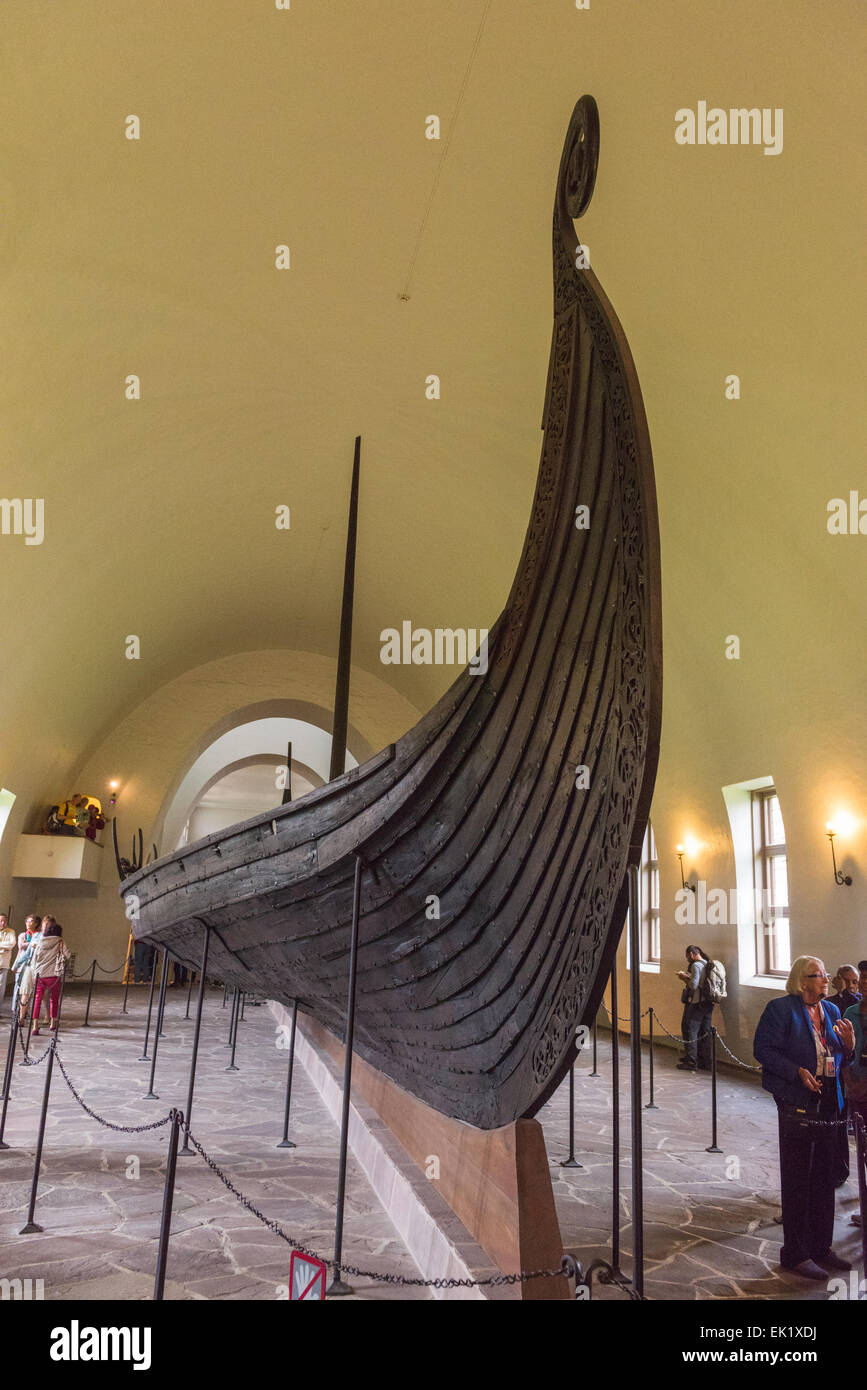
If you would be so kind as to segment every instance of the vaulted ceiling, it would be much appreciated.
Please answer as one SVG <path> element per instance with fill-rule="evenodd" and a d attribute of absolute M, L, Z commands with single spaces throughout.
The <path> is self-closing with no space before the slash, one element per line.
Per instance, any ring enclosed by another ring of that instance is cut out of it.
<path fill-rule="evenodd" d="M 354 659 L 422 709 L 452 680 L 453 670 L 379 665 L 379 631 L 407 619 L 424 626 L 490 626 L 505 599 L 522 541 L 537 468 L 551 316 L 550 213 L 562 139 L 575 98 L 589 90 L 601 108 L 601 158 L 597 190 L 580 232 L 631 341 L 646 401 L 658 477 L 664 579 L 666 747 L 737 763 L 713 784 L 760 772 L 735 733 L 745 728 L 779 760 L 836 704 L 847 730 L 863 729 L 865 538 L 828 536 L 826 502 L 865 483 L 861 424 L 863 216 L 852 215 L 862 148 L 863 17 L 857 4 L 594 0 L 587 11 L 567 1 L 441 0 L 435 5 L 255 0 L 5 3 L 0 96 L 5 151 L 0 232 L 0 441 L 4 496 L 45 499 L 44 544 L 0 535 L 3 767 L 35 763 L 55 779 L 163 683 L 203 663 L 243 651 L 335 652 L 352 439 L 363 436 Z M 784 151 L 676 144 L 674 111 L 698 103 L 785 109 Z M 741 636 L 741 661 L 724 660 L 726 635 Z M 741 400 L 725 400 L 726 374 L 740 375 Z M 441 140 L 424 138 L 428 115 L 440 116 Z M 274 527 L 278 505 L 291 507 L 291 530 Z M 141 400 L 124 398 L 129 374 L 141 378 Z M 275 268 L 276 246 L 290 247 L 291 268 Z M 429 374 L 441 378 L 441 399 L 424 394 Z M 142 138 L 125 138 L 125 118 L 135 114 Z M 124 655 L 131 634 L 141 638 L 140 660 Z"/>

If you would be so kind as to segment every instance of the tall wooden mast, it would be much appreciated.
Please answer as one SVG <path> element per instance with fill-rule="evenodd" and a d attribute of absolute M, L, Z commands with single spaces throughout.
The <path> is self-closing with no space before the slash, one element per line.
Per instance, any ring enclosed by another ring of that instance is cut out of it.
<path fill-rule="evenodd" d="M 329 781 L 344 772 L 347 737 L 355 566 L 361 437 L 357 436 L 355 442 L 346 549 L 337 674 Z"/>

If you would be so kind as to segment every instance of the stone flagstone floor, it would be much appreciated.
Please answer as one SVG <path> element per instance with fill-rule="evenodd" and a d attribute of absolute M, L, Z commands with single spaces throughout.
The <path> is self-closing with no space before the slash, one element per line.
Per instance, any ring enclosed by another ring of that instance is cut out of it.
<path fill-rule="evenodd" d="M 98 1125 L 77 1104 L 55 1066 L 35 1220 L 45 1228 L 44 1235 L 17 1235 L 26 1220 L 45 1063 L 37 1067 L 15 1066 L 5 1137 L 11 1148 L 0 1153 L 0 1278 L 43 1279 L 45 1299 L 151 1299 L 169 1128 L 122 1135 Z M 238 1032 L 237 1073 L 227 1073 L 229 1008 L 222 1009 L 222 989 L 206 995 L 191 1131 L 252 1203 L 303 1244 L 330 1257 L 333 1252 L 339 1134 L 302 1068 L 295 1066 L 290 1134 L 299 1146 L 291 1150 L 276 1149 L 282 1133 L 287 1053 L 277 1048 L 275 1023 L 266 1007 L 248 1004 Z M 64 1001 L 60 1053 L 71 1079 L 89 1106 L 112 1122 L 134 1126 L 164 1116 L 173 1105 L 185 1109 L 193 1020 L 185 1020 L 186 989 L 170 988 L 156 1071 L 157 1101 L 144 1100 L 151 1066 L 141 1061 L 148 991 L 130 989 L 128 1015 L 121 1014 L 122 990 L 105 986 L 95 993 L 88 1029 L 82 1028 L 86 991 L 73 987 Z M 179 1158 L 165 1295 L 167 1299 L 277 1299 L 289 1278 L 290 1247 L 246 1212 L 197 1155 Z M 417 1279 L 419 1271 L 350 1155 L 348 1167 L 343 1259 L 356 1266 Z M 353 1281 L 360 1299 L 394 1298 L 391 1285 Z M 39 1057 L 48 1041 L 46 1029 L 31 1041 L 31 1055 Z M 401 1289 L 402 1298 L 429 1298 L 426 1289 Z M 9 999 L 2 1014 L 3 1057 L 5 1061 Z"/>
<path fill-rule="evenodd" d="M 753 1077 L 727 1069 L 719 1074 L 719 1155 L 706 1153 L 710 1137 L 710 1078 L 676 1071 L 677 1053 L 656 1049 L 656 1111 L 644 1111 L 646 1295 L 653 1300 L 828 1299 L 829 1290 L 778 1269 L 780 1237 L 775 1107 Z M 46 1299 L 151 1299 L 168 1128 L 128 1135 L 101 1127 L 80 1108 L 55 1068 L 36 1213 L 44 1235 L 18 1235 L 26 1219 L 45 1063 L 37 1067 L 15 1067 L 6 1131 L 9 1149 L 0 1154 L 0 1279 L 43 1279 Z M 292 1151 L 275 1148 L 281 1133 L 286 1064 L 269 1010 L 248 1005 L 239 1033 L 236 1073 L 227 1073 L 229 1011 L 222 1008 L 222 991 L 211 991 L 206 998 L 192 1131 L 246 1196 L 297 1239 L 330 1257 L 333 1246 L 339 1133 L 302 1068 L 296 1065 L 290 1133 L 300 1146 Z M 130 990 L 130 1014 L 121 1014 L 121 990 L 103 986 L 95 993 L 89 1029 L 83 1029 L 85 991 L 74 986 L 65 1000 L 61 1053 L 69 1074 L 89 1105 L 114 1123 L 140 1125 L 185 1105 L 193 1021 L 184 1019 L 186 991 L 170 989 L 155 1086 L 159 1101 L 145 1101 L 150 1066 L 141 1061 L 147 991 Z M 166 1299 L 277 1299 L 288 1281 L 289 1247 L 242 1208 L 199 1157 L 179 1158 Z M 610 1036 L 599 1035 L 599 1077 L 592 1078 L 589 1048 L 576 1067 L 576 1170 L 559 1166 L 568 1151 L 568 1087 L 565 1083 L 538 1116 L 544 1127 L 564 1245 L 583 1262 L 611 1256 L 611 1131 Z M 349 1264 L 414 1279 L 420 1272 L 350 1156 L 343 1257 Z M 621 1268 L 631 1269 L 628 1049 L 621 1043 Z M 861 1234 L 848 1222 L 858 1203 L 854 1176 L 837 1194 L 836 1250 L 858 1265 Z M 356 1280 L 358 1299 L 430 1298 L 427 1290 Z M 617 1289 L 599 1287 L 593 1297 L 625 1299 Z M 48 1041 L 44 1031 L 30 1049 L 38 1057 Z M 8 997 L 0 1036 L 7 1035 Z"/>

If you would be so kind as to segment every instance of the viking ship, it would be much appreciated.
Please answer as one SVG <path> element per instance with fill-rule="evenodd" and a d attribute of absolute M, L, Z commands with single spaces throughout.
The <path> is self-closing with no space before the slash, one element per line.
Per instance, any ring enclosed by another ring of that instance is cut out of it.
<path fill-rule="evenodd" d="M 592 97 L 581 97 L 572 114 L 559 168 L 553 222 L 554 319 L 537 484 L 523 550 L 505 608 L 489 634 L 486 672 L 466 668 L 426 717 L 395 743 L 297 801 L 230 827 L 137 869 L 121 885 L 136 937 L 155 942 L 195 969 L 206 925 L 212 930 L 209 975 L 300 1009 L 343 1038 L 356 865 L 361 862 L 354 1051 L 394 1082 L 444 1114 L 487 1130 L 536 1113 L 575 1059 L 575 1029 L 596 1014 L 625 919 L 629 868 L 639 862 L 656 770 L 661 712 L 661 638 L 658 533 L 651 449 L 637 376 L 623 330 L 584 255 L 573 224 L 591 201 L 598 158 L 598 112 Z"/>

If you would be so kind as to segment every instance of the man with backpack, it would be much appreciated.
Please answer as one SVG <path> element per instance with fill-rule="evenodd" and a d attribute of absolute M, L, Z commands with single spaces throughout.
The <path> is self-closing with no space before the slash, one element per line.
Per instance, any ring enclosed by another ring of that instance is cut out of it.
<path fill-rule="evenodd" d="M 685 1049 L 683 1058 L 677 1065 L 678 1069 L 693 1071 L 710 1069 L 710 1038 L 711 1018 L 714 1005 L 726 996 L 725 970 L 720 962 L 711 960 L 702 949 L 690 944 L 686 949 L 687 969 L 677 972 L 684 985 L 682 1000 L 684 1008 L 682 1023 L 682 1034 Z"/>

